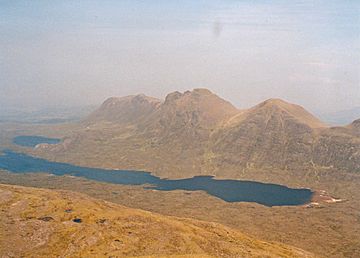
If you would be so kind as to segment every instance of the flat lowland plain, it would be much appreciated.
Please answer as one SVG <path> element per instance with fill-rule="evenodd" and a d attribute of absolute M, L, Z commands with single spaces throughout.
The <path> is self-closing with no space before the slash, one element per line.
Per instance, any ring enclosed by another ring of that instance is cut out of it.
<path fill-rule="evenodd" d="M 324 190 L 330 195 L 345 201 L 337 203 L 322 203 L 318 206 L 310 207 L 301 206 L 277 207 L 270 208 L 253 203 L 228 203 L 199 191 L 194 192 L 178 191 L 164 192 L 144 189 L 140 186 L 129 186 L 101 183 L 73 177 L 60 177 L 43 174 L 14 174 L 4 171 L 0 171 L 0 183 L 13 184 L 36 187 L 77 191 L 101 199 L 133 208 L 137 208 L 166 215 L 191 218 L 220 223 L 265 241 L 274 241 L 294 246 L 323 257 L 360 257 L 360 178 L 360 174 L 327 169 L 312 171 L 295 171 L 290 174 L 280 170 L 264 171 L 260 170 L 248 171 L 237 174 L 237 179 L 242 179 L 283 184 L 292 187 L 306 187 L 316 190 Z M 2 126 L 1 135 L 1 142 L 3 147 L 11 147 L 11 136 L 22 134 L 37 134 L 55 137 L 61 136 L 61 130 L 57 131 L 44 127 L 35 129 L 31 126 L 24 127 L 11 125 Z M 64 126 L 64 131 L 72 129 Z"/>

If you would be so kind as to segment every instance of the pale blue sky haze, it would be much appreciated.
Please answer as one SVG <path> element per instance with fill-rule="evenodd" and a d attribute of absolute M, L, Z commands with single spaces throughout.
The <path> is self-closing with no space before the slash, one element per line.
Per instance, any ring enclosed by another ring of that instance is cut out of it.
<path fill-rule="evenodd" d="M 240 108 L 248 107 L 268 98 L 276 97 L 300 104 L 313 111 L 332 111 L 360 106 L 360 0 L 319 1 L 218 1 L 214 0 L 198 1 L 42 1 L 0 0 L 0 106 L 37 108 L 56 105 L 76 105 L 100 103 L 107 97 L 142 93 L 162 98 L 171 91 L 205 87 L 227 99 Z"/>

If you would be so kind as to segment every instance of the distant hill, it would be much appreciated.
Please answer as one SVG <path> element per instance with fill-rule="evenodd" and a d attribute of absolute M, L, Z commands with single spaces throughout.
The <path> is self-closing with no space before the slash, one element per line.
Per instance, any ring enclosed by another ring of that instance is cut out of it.
<path fill-rule="evenodd" d="M 356 107 L 352 109 L 351 109 L 334 112 L 322 114 L 319 115 L 323 120 L 332 125 L 345 125 L 349 124 L 353 121 L 359 118 L 360 118 L 360 107 Z"/>
<path fill-rule="evenodd" d="M 219 224 L 189 219 L 165 216 L 122 206 L 94 199 L 82 194 L 72 192 L 48 190 L 16 186 L 0 185 L 0 228 L 1 236 L 0 257 L 7 257 L 145 257 L 201 257 L 315 257 L 303 250 L 278 243 L 272 243 L 261 241 Z"/>
<path fill-rule="evenodd" d="M 97 110 L 85 119 L 79 130 L 64 138 L 62 143 L 54 146 L 44 145 L 36 150 L 33 154 L 60 161 L 65 161 L 81 165 L 111 168 L 133 169 L 150 171 L 162 177 L 187 177 L 197 175 L 216 175 L 222 177 L 234 177 L 245 169 L 261 169 L 302 170 L 322 168 L 335 168 L 350 171 L 360 171 L 360 141 L 357 123 L 343 127 L 330 127 L 300 106 L 278 99 L 269 99 L 249 109 L 239 110 L 229 103 L 206 89 L 196 89 L 185 93 L 175 92 L 168 94 L 164 101 L 141 95 L 109 99 Z"/>

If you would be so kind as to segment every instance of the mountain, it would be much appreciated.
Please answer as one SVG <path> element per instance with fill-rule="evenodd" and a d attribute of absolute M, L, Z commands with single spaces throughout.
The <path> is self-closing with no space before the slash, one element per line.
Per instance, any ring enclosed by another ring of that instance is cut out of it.
<path fill-rule="evenodd" d="M 350 126 L 350 128 L 354 130 L 355 131 L 360 132 L 360 119 L 356 119 L 358 120 L 353 121 Z"/>
<path fill-rule="evenodd" d="M 284 101 L 270 99 L 231 119 L 227 125 L 219 130 L 213 138 L 212 148 L 213 158 L 213 168 L 227 168 L 233 171 L 236 167 L 245 168 L 276 168 L 286 170 L 308 169 L 313 167 L 324 168 L 336 168 L 354 171 L 360 171 L 360 144 L 358 136 L 353 130 L 349 130 L 345 127 L 335 128 L 328 127 L 300 106 L 288 103 Z"/>
<path fill-rule="evenodd" d="M 52 160 L 69 162 L 81 165 L 110 168 L 132 169 L 150 171 L 162 177 L 188 177 L 196 175 L 215 175 L 221 177 L 235 177 L 245 169 L 262 169 L 266 170 L 277 169 L 288 171 L 335 168 L 350 171 L 360 171 L 360 144 L 358 122 L 342 127 L 329 127 L 300 106 L 278 99 L 269 99 L 249 109 L 239 110 L 229 103 L 206 89 L 196 89 L 192 91 L 170 93 L 163 101 L 141 95 L 119 98 L 110 98 L 96 111 L 86 119 L 86 123 L 80 126 L 79 130 L 64 138 L 62 143 L 54 146 L 43 145 L 32 153 Z"/>
<path fill-rule="evenodd" d="M 269 99 L 244 112 L 240 113 L 237 117 L 238 120 L 253 119 L 260 118 L 261 120 L 268 121 L 271 119 L 277 119 L 280 121 L 286 121 L 293 120 L 294 123 L 301 124 L 305 125 L 311 128 L 317 128 L 326 127 L 326 125 L 317 118 L 307 111 L 302 107 L 298 105 L 292 104 L 280 99 Z"/>
<path fill-rule="evenodd" d="M 219 129 L 212 139 L 212 152 L 215 157 L 213 162 L 216 162 L 215 167 L 221 167 L 220 165 L 226 163 L 241 167 L 279 167 L 285 169 L 292 166 L 297 167 L 311 158 L 311 149 L 312 135 L 316 128 L 322 128 L 326 126 L 316 118 L 300 106 L 288 103 L 282 100 L 276 99 L 269 99 L 250 109 L 232 118 L 224 127 Z"/>
<path fill-rule="evenodd" d="M 169 122 L 169 128 L 172 129 L 178 125 L 188 127 L 194 127 L 211 128 L 215 126 L 220 122 L 236 114 L 238 111 L 232 104 L 222 99 L 207 89 L 195 89 L 192 91 L 186 91 L 185 93 L 175 92 L 166 96 L 164 104 L 160 107 L 159 112 L 148 120 L 161 120 L 162 124 Z"/>
<path fill-rule="evenodd" d="M 239 112 L 235 107 L 228 102 L 220 98 L 206 89 L 195 89 L 192 91 L 187 91 L 183 94 L 177 91 L 167 95 L 164 102 L 158 99 L 146 96 L 143 94 L 118 98 L 114 97 L 107 99 L 100 107 L 84 120 L 90 124 L 102 121 L 117 123 L 124 123 L 137 122 L 148 129 L 151 124 L 154 127 L 166 127 L 171 130 L 175 130 L 180 127 L 182 128 L 203 127 L 207 128 L 215 126 L 219 122 Z"/>
<path fill-rule="evenodd" d="M 181 164 L 186 159 L 189 166 L 187 169 L 192 169 L 200 160 L 205 146 L 210 138 L 211 132 L 220 124 L 239 112 L 234 106 L 206 89 L 195 89 L 192 91 L 187 91 L 183 93 L 178 92 L 174 92 L 167 95 L 163 104 L 153 113 L 137 125 L 138 130 L 135 134 L 141 137 L 140 141 L 146 141 L 151 139 L 151 152 L 161 159 L 167 157 L 177 164 Z"/>
<path fill-rule="evenodd" d="M 89 124 L 103 121 L 119 123 L 124 124 L 132 122 L 145 117 L 151 113 L 160 105 L 161 101 L 155 98 L 149 97 L 142 94 L 138 94 L 140 95 L 135 95 L 118 98 L 114 97 L 108 99 L 102 104 L 100 108 L 94 111 L 84 122 L 91 123 Z"/>
<path fill-rule="evenodd" d="M 279 243 L 271 243 L 258 240 L 233 229 L 214 223 L 175 217 L 170 217 L 140 210 L 133 209 L 107 202 L 91 198 L 83 194 L 66 191 L 58 191 L 6 185 L 0 185 L 0 238 L 1 242 L 0 251 L 0 257 L 136 257 L 140 256 L 153 257 L 168 257 L 173 255 L 177 257 L 301 257 L 315 257 L 302 250 Z"/>

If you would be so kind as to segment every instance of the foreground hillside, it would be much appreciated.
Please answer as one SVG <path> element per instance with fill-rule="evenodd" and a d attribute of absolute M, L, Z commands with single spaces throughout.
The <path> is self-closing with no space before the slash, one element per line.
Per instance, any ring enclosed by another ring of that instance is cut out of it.
<path fill-rule="evenodd" d="M 206 89 L 196 89 L 192 91 L 170 93 L 163 101 L 142 95 L 107 99 L 102 106 L 78 125 L 76 130 L 66 136 L 59 145 L 40 145 L 32 153 L 52 160 L 68 162 L 87 166 L 128 169 L 145 170 L 164 177 L 188 177 L 201 174 L 211 174 L 220 177 L 236 177 L 248 169 L 307 171 L 322 169 L 337 169 L 353 172 L 360 171 L 360 128 L 357 121 L 346 127 L 329 127 L 300 106 L 277 99 L 270 99 L 246 110 L 239 110 L 229 103 Z"/>
<path fill-rule="evenodd" d="M 203 222 L 197 220 L 163 216 L 94 199 L 78 193 L 64 191 L 44 190 L 16 186 L 0 185 L 0 257 L 113 257 L 136 256 L 149 256 L 158 257 L 172 255 L 182 255 L 186 257 L 312 257 L 311 255 L 301 250 L 280 244 L 260 241 L 247 236 L 239 232 L 215 223 Z"/>

